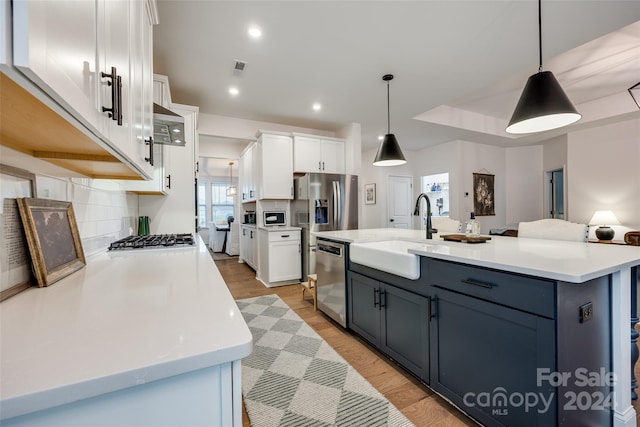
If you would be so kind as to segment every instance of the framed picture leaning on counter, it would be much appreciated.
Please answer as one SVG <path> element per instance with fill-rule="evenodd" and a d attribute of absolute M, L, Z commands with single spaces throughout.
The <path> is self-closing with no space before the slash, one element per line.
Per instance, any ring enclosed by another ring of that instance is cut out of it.
<path fill-rule="evenodd" d="M 85 266 L 86 262 L 72 205 L 70 202 L 31 198 L 22 198 L 17 200 L 32 260 L 34 274 L 39 287 L 48 286 L 69 275 Z"/>

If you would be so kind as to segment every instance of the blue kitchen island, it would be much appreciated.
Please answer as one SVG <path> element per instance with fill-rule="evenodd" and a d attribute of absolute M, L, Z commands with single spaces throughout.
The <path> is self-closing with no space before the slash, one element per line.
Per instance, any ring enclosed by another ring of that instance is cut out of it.
<path fill-rule="evenodd" d="M 316 238 L 349 243 L 346 277 L 348 327 L 471 417 L 488 426 L 516 425 L 576 426 L 636 426 L 636 415 L 631 403 L 631 353 L 629 331 L 631 284 L 637 282 L 640 251 L 632 247 L 494 236 L 486 243 L 471 244 L 444 241 L 436 235 L 429 241 L 420 230 L 375 229 L 316 233 Z"/>

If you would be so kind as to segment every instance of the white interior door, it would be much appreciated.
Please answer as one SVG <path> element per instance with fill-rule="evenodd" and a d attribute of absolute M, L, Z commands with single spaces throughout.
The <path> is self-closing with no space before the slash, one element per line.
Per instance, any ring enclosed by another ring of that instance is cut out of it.
<path fill-rule="evenodd" d="M 409 176 L 396 176 L 390 175 L 388 178 L 388 227 L 410 229 L 412 228 L 412 184 L 413 178 Z"/>

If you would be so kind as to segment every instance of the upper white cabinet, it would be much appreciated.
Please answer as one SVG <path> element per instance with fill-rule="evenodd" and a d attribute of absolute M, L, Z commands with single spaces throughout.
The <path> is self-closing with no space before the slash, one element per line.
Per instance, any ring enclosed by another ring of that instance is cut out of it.
<path fill-rule="evenodd" d="M 241 194 L 241 202 L 252 202 L 256 200 L 257 194 L 257 188 L 256 184 L 257 172 L 255 171 L 257 163 L 256 162 L 257 157 L 256 154 L 257 150 L 256 145 L 258 145 L 254 142 L 245 149 L 241 155 L 240 160 L 240 179 L 242 191 Z"/>
<path fill-rule="evenodd" d="M 293 141 L 294 147 L 293 151 L 294 159 L 294 172 L 300 172 L 304 173 L 311 172 L 345 174 L 345 164 L 344 160 L 345 150 L 345 141 L 340 139 L 321 137 L 315 137 L 298 135 L 294 134 Z"/>
<path fill-rule="evenodd" d="M 164 161 L 164 191 L 167 197 L 158 197 L 154 195 L 141 195 L 138 201 L 139 215 L 145 215 L 150 217 L 150 230 L 152 234 L 195 233 L 197 217 L 195 187 L 196 157 L 198 142 L 197 124 L 199 111 L 198 107 L 172 103 L 171 110 L 184 117 L 185 146 L 177 146 L 163 145 Z"/>
<path fill-rule="evenodd" d="M 109 172 L 109 162 L 122 161 L 137 174 L 147 178 L 152 176 L 153 169 L 147 160 L 150 152 L 143 139 L 151 135 L 152 57 L 152 23 L 147 10 L 147 2 L 131 0 L 57 1 L 16 0 L 12 2 L 13 40 L 13 66 L 34 85 L 48 95 L 58 105 L 100 142 L 100 144 L 115 157 L 92 155 L 90 140 L 85 151 L 80 148 L 71 153 L 62 145 L 50 144 L 50 156 L 71 159 L 89 162 L 105 162 L 95 167 L 97 173 L 89 175 L 104 177 L 119 177 L 117 172 Z M 40 153 L 48 150 L 31 149 Z M 26 91 L 36 91 L 28 87 Z"/>
<path fill-rule="evenodd" d="M 71 107 L 83 123 L 100 130 L 103 114 L 99 109 L 100 97 L 98 93 L 99 73 L 96 48 L 98 44 L 98 5 L 96 1 L 78 2 L 54 2 L 21 0 L 13 2 L 13 64 L 27 77 L 63 106 Z"/>
<path fill-rule="evenodd" d="M 293 199 L 293 147 L 292 138 L 288 135 L 260 132 L 258 135 L 256 157 L 257 169 L 258 175 L 257 179 L 258 195 L 258 199 Z"/>
<path fill-rule="evenodd" d="M 126 190 L 139 194 L 154 195 L 168 195 L 171 191 L 171 158 L 170 147 L 166 145 L 153 143 L 153 176 L 151 180 L 141 181 L 128 181 L 125 186 Z M 152 103 L 156 103 L 166 108 L 171 109 L 171 98 L 168 77 L 151 73 L 148 76 L 145 71 L 142 78 L 149 78 L 153 79 L 153 84 L 149 86 L 149 92 L 144 96 L 152 96 L 151 108 L 149 112 L 142 110 L 141 113 L 145 118 L 149 116 L 149 125 L 150 129 L 146 133 L 153 133 L 153 118 Z M 148 144 L 144 149 L 144 154 L 148 156 L 149 150 Z M 148 138 L 144 142 L 149 143 Z"/>

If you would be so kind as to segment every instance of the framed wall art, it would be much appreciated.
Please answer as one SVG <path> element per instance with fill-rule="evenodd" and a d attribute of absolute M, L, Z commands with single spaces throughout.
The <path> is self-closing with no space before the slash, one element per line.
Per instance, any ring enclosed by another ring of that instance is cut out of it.
<path fill-rule="evenodd" d="M 364 188 L 365 192 L 365 204 L 375 204 L 376 202 L 376 185 L 377 184 L 374 183 L 370 184 L 365 184 Z"/>
<path fill-rule="evenodd" d="M 39 287 L 48 286 L 71 274 L 85 266 L 86 262 L 72 205 L 68 202 L 33 198 L 19 198 L 18 204 L 33 265 L 33 271 Z"/>
<path fill-rule="evenodd" d="M 490 174 L 477 173 L 473 173 L 473 184 L 474 206 L 474 212 L 476 216 L 488 216 L 495 215 L 495 198 L 494 179 L 494 175 Z"/>

